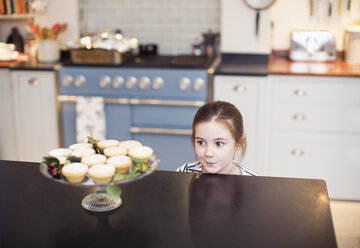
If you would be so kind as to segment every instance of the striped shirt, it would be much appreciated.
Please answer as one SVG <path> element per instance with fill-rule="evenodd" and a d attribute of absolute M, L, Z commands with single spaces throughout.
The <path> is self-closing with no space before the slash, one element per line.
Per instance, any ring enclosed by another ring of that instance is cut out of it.
<path fill-rule="evenodd" d="M 182 166 L 177 169 L 176 171 L 181 172 L 187 172 L 202 173 L 202 166 L 200 162 L 198 161 L 197 161 L 190 163 L 186 163 Z M 258 174 L 245 167 L 245 166 L 240 163 L 233 161 L 239 167 L 241 171 L 242 175 L 257 176 L 258 176 Z"/>

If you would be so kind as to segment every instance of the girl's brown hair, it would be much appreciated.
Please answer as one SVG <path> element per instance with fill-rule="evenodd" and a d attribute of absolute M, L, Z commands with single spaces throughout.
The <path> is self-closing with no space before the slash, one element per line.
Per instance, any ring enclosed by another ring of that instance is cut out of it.
<path fill-rule="evenodd" d="M 215 121 L 219 121 L 223 123 L 227 128 L 230 132 L 235 141 L 235 145 L 240 145 L 242 149 L 241 158 L 243 157 L 246 151 L 246 140 L 241 138 L 245 137 L 244 136 L 243 124 L 243 120 L 242 116 L 240 112 L 233 104 L 223 101 L 213 101 L 205 104 L 201 107 L 199 109 L 195 115 L 193 120 L 192 129 L 192 133 L 191 138 L 193 145 L 195 141 L 195 130 L 197 125 L 202 122 L 206 122 L 214 120 Z"/>

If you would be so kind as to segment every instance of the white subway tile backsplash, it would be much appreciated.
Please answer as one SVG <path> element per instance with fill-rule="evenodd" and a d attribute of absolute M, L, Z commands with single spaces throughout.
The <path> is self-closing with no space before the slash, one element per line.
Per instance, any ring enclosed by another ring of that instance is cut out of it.
<path fill-rule="evenodd" d="M 140 43 L 157 43 L 159 46 L 158 50 L 160 54 L 185 54 L 191 52 L 191 44 L 197 38 L 201 38 L 201 34 L 211 29 L 214 32 L 219 32 L 220 28 L 220 0 L 117 0 L 105 0 L 101 1 L 95 0 L 80 0 L 80 30 L 82 34 L 86 34 L 98 32 L 108 29 L 115 30 L 120 28 L 127 37 L 137 37 Z"/>

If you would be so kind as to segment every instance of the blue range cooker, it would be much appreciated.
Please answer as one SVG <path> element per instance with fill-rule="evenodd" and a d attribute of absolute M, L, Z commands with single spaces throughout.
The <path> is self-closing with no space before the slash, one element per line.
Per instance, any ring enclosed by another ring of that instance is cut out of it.
<path fill-rule="evenodd" d="M 121 140 L 134 139 L 153 148 L 155 153 L 160 157 L 161 162 L 160 169 L 165 170 L 174 170 L 186 162 L 193 161 L 195 156 L 190 138 L 192 121 L 196 112 L 207 100 L 207 86 L 209 61 L 199 64 L 172 63 L 176 57 L 166 56 L 155 56 L 153 57 L 136 58 L 132 61 L 120 66 L 102 65 L 84 65 L 64 64 L 59 71 L 60 79 L 60 93 L 57 97 L 61 107 L 62 141 L 64 148 L 76 142 L 76 97 L 81 96 L 99 96 L 104 98 L 104 106 L 106 121 L 107 139 L 114 139 Z"/>

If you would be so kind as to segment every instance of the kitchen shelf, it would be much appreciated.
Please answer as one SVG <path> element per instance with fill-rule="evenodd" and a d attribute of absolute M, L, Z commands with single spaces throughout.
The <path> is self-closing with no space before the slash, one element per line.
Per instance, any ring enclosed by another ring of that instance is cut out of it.
<path fill-rule="evenodd" d="M 13 14 L 9 15 L 0 15 L 0 20 L 12 20 L 25 19 L 29 19 L 33 18 L 33 14 Z"/>

